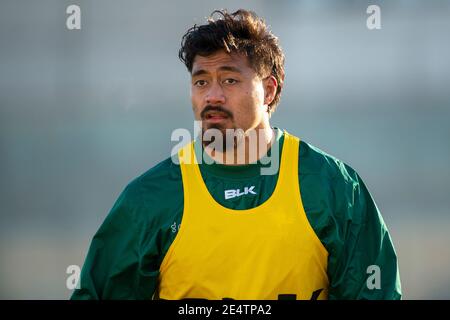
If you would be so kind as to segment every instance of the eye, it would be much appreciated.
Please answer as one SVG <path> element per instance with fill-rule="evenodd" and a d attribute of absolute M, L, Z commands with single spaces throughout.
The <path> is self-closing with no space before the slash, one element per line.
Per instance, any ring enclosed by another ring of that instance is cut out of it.
<path fill-rule="evenodd" d="M 206 81 L 204 80 L 198 80 L 194 82 L 194 86 L 201 87 L 205 85 L 206 85 Z"/>
<path fill-rule="evenodd" d="M 236 79 L 228 78 L 229 79 L 225 79 L 224 82 L 226 84 L 234 84 L 238 82 Z"/>

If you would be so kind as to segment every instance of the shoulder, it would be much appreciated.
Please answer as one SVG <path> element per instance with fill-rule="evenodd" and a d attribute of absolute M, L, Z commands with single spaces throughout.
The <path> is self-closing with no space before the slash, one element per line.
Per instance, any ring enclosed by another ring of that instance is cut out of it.
<path fill-rule="evenodd" d="M 362 181 L 358 173 L 350 166 L 341 160 L 330 154 L 306 142 L 301 141 L 299 152 L 299 181 L 301 188 L 302 199 L 307 211 L 311 217 L 317 209 L 326 216 L 321 216 L 321 219 L 337 219 L 343 221 L 351 221 L 359 223 L 364 219 L 363 212 L 354 210 L 356 202 L 360 200 L 361 196 L 360 190 Z"/>
<path fill-rule="evenodd" d="M 163 192 L 173 183 L 177 183 L 181 181 L 181 172 L 179 164 L 174 163 L 170 157 L 160 162 L 130 182 L 127 187 L 131 189 L 131 190 L 143 192 L 148 191 L 159 192 Z"/>
<path fill-rule="evenodd" d="M 113 208 L 122 209 L 131 218 L 137 223 L 148 222 L 155 219 L 159 220 L 167 218 L 172 218 L 172 213 L 177 212 L 183 201 L 183 192 L 181 175 L 181 171 L 178 164 L 173 163 L 172 158 L 167 158 L 135 178 L 128 183 L 120 195 Z"/>
<path fill-rule="evenodd" d="M 315 175 L 335 182 L 341 182 L 353 184 L 358 182 L 358 176 L 356 171 L 350 166 L 341 160 L 317 147 L 314 146 L 304 141 L 300 141 L 299 158 L 299 166 L 301 166 L 302 171 L 298 173 L 303 174 Z"/>

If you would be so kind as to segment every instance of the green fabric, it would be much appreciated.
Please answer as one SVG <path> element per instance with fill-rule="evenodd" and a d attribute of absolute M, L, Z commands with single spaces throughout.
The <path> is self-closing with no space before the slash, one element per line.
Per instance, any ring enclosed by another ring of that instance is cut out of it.
<path fill-rule="evenodd" d="M 302 140 L 299 155 L 299 180 L 303 204 L 310 224 L 329 253 L 328 274 L 330 282 L 329 299 L 401 299 L 401 288 L 396 254 L 386 226 L 367 188 L 357 173 L 346 164 L 307 143 Z M 183 211 L 183 188 L 180 168 L 170 157 L 131 182 L 121 194 L 93 239 L 82 270 L 80 288 L 74 291 L 71 299 L 151 299 L 156 289 L 160 265 L 178 230 Z M 200 169 L 207 188 L 216 200 L 225 207 L 237 210 L 247 209 L 259 205 L 269 198 L 275 187 L 278 174 L 260 176 L 260 169 L 263 165 L 258 163 L 241 166 L 231 166 L 201 163 Z M 367 268 L 372 265 L 380 266 L 381 288 L 370 290 L 366 284 L 369 274 Z M 254 186 L 255 195 L 251 193 L 230 199 L 225 199 L 224 190 L 244 188 Z M 284 136 L 282 130 L 276 129 L 276 142 L 282 147 Z"/>

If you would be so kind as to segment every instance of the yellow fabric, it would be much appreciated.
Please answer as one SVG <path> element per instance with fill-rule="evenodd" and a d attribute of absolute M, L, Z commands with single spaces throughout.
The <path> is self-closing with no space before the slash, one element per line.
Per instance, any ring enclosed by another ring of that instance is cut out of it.
<path fill-rule="evenodd" d="M 285 132 L 285 136 L 278 180 L 274 191 L 270 198 L 257 207 L 246 210 L 231 210 L 217 203 L 209 192 L 202 178 L 195 156 L 193 143 L 186 145 L 179 153 L 184 193 L 184 210 L 180 228 L 160 267 L 159 298 L 166 299 L 200 298 L 205 299 L 279 299 L 278 295 L 289 294 L 296 295 L 296 299 L 311 299 L 313 292 L 320 293 L 317 299 L 326 299 L 328 295 L 327 261 L 328 253 L 314 232 L 308 221 L 302 204 L 298 179 L 298 161 L 299 139 Z M 190 159 L 195 161 L 185 162 Z"/>

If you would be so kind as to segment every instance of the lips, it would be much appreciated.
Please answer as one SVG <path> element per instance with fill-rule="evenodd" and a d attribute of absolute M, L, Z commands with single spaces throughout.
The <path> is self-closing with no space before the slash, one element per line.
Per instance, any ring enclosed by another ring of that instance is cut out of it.
<path fill-rule="evenodd" d="M 204 118 L 206 121 L 215 122 L 219 122 L 224 120 L 228 118 L 228 116 L 224 113 L 223 112 L 211 111 L 212 112 L 207 112 L 204 117 Z"/>

